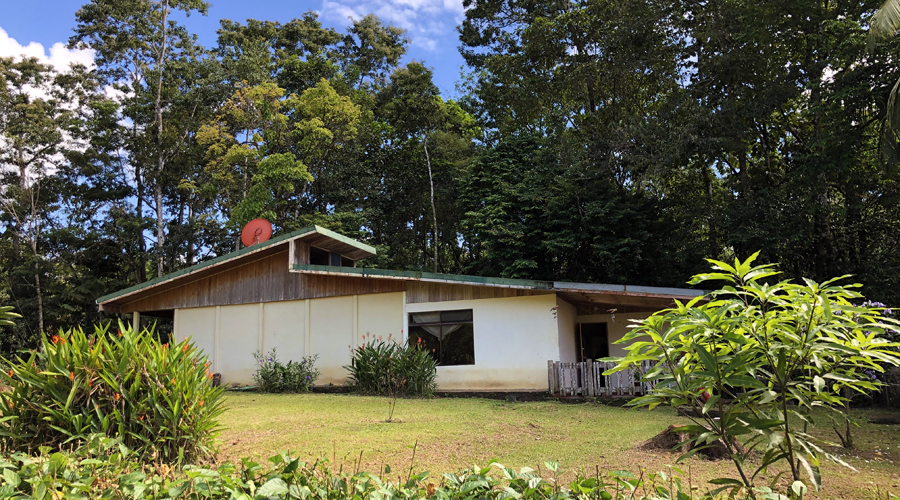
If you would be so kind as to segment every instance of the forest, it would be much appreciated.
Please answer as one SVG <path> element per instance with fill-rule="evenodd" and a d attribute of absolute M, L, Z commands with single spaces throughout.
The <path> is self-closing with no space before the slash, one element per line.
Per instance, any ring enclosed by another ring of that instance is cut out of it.
<path fill-rule="evenodd" d="M 288 22 L 222 20 L 215 46 L 204 48 L 178 18 L 209 13 L 203 0 L 91 0 L 77 12 L 69 45 L 94 49 L 96 65 L 57 72 L 33 59 L 0 58 L 0 302 L 24 316 L 15 326 L 0 326 L 0 353 L 35 346 L 41 334 L 114 317 L 97 311 L 97 297 L 238 249 L 241 225 L 259 216 L 270 220 L 279 235 L 314 223 L 375 246 L 379 252 L 365 266 L 488 276 L 683 287 L 690 276 L 708 268 L 704 258 L 744 258 L 761 249 L 761 262 L 779 262 L 786 278 L 825 279 L 851 273 L 869 299 L 900 305 L 900 169 L 895 135 L 886 118 L 889 96 L 900 75 L 900 40 L 870 38 L 869 23 L 878 1 L 752 0 L 465 0 L 465 19 L 459 27 L 459 50 L 466 61 L 455 98 L 440 95 L 427 61 L 402 62 L 409 42 L 404 31 L 369 14 L 342 31 L 323 26 L 314 11 Z"/>

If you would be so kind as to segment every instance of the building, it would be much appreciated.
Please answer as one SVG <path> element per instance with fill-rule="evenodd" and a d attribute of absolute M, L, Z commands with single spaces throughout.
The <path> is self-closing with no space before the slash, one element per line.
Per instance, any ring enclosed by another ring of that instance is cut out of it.
<path fill-rule="evenodd" d="M 438 386 L 441 391 L 520 391 L 548 389 L 548 360 L 569 362 L 622 354 L 621 346 L 611 344 L 625 334 L 629 321 L 670 306 L 675 299 L 688 300 L 702 293 L 698 290 L 495 278 L 360 268 L 355 263 L 375 254 L 374 248 L 314 225 L 97 299 L 100 309 L 109 312 L 174 318 L 175 340 L 189 338 L 209 356 L 213 371 L 221 373 L 223 383 L 251 384 L 256 362 L 251 354 L 276 347 L 282 361 L 318 354 L 319 384 L 344 384 L 352 349 L 373 338 L 422 339 L 438 359 Z"/>

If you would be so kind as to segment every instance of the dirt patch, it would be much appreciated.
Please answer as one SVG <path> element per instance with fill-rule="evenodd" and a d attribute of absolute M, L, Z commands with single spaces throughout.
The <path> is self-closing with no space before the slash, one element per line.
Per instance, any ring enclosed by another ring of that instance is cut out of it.
<path fill-rule="evenodd" d="M 692 437 L 690 433 L 683 431 L 681 427 L 671 425 L 660 433 L 646 441 L 638 445 L 637 449 L 644 451 L 663 451 L 683 453 L 687 453 L 693 449 L 692 443 L 686 442 Z M 705 458 L 713 460 L 720 460 L 730 458 L 730 454 L 724 444 L 720 440 L 707 447 L 699 449 L 697 453 Z M 734 443 L 740 452 L 744 452 L 743 447 L 738 443 Z"/>
<path fill-rule="evenodd" d="M 900 425 L 900 417 L 879 417 L 875 418 L 868 419 L 870 423 L 880 425 Z"/>

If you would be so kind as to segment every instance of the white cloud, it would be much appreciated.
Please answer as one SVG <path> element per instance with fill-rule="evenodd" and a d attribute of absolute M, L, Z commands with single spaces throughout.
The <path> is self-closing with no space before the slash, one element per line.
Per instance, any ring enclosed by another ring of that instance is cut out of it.
<path fill-rule="evenodd" d="M 17 40 L 9 36 L 7 32 L 0 27 L 0 57 L 12 57 L 15 61 L 24 58 L 36 58 L 40 63 L 49 65 L 57 72 L 67 72 L 72 64 L 81 64 L 90 69 L 94 69 L 94 51 L 90 49 L 68 49 L 62 42 L 58 42 L 51 46 L 48 52 L 42 44 L 33 41 L 25 45 L 20 44 Z M 52 174 L 66 160 L 60 152 L 51 157 L 42 165 L 30 168 L 27 174 L 29 182 L 34 182 L 41 174 Z M 25 86 L 24 91 L 34 98 L 47 99 L 50 94 L 49 88 L 42 86 Z M 85 145 L 74 140 L 68 133 L 63 132 L 63 142 L 67 147 L 83 151 Z M 0 163 L 0 170 L 8 170 L 13 166 Z M 107 88 L 103 90 L 108 94 L 116 92 Z M 0 137 L 0 147 L 4 147 L 4 140 Z"/>
<path fill-rule="evenodd" d="M 359 19 L 370 13 L 379 17 L 383 22 L 405 29 L 411 40 L 412 45 L 427 51 L 436 51 L 438 44 L 436 37 L 447 36 L 456 37 L 455 27 L 462 22 L 464 14 L 462 0 L 324 0 L 320 14 L 323 19 L 345 25 L 349 24 L 349 19 Z"/>
<path fill-rule="evenodd" d="M 76 63 L 84 65 L 90 69 L 94 68 L 94 49 L 69 49 L 61 42 L 56 43 L 47 51 L 42 44 L 33 41 L 23 46 L 15 39 L 10 37 L 6 31 L 0 28 L 0 57 L 12 57 L 16 59 L 23 57 L 34 57 L 44 64 L 49 64 L 57 71 L 62 72 L 68 70 L 71 64 Z"/>

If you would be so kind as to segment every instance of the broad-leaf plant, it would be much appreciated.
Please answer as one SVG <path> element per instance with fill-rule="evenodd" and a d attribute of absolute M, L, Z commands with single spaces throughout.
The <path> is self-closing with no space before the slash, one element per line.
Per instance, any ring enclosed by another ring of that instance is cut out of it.
<path fill-rule="evenodd" d="M 821 488 L 820 461 L 823 457 L 850 466 L 823 450 L 823 443 L 806 432 L 816 419 L 829 418 L 831 412 L 840 413 L 849 394 L 877 391 L 881 383 L 870 375 L 900 363 L 896 343 L 888 342 L 884 333 L 900 331 L 898 322 L 882 315 L 882 308 L 864 306 L 859 284 L 844 284 L 846 276 L 819 283 L 804 278 L 803 284 L 773 279 L 779 274 L 774 264 L 753 265 L 758 253 L 742 262 L 736 258 L 733 265 L 709 259 L 713 272 L 694 276 L 690 284 L 724 284 L 721 288 L 639 320 L 621 341 L 627 353 L 609 373 L 640 365 L 644 361 L 657 361 L 643 377 L 655 384 L 650 393 L 631 402 L 637 406 L 672 405 L 693 422 L 679 430 L 689 434 L 689 450 L 681 459 L 710 446 L 725 446 L 741 479 L 723 478 L 712 481 L 726 489 L 745 489 L 752 497 L 754 481 L 776 463 L 788 469 L 795 489 L 804 488 L 800 478 L 808 476 L 808 484 L 817 489 Z M 759 462 L 747 460 L 752 452 L 761 456 Z"/>

